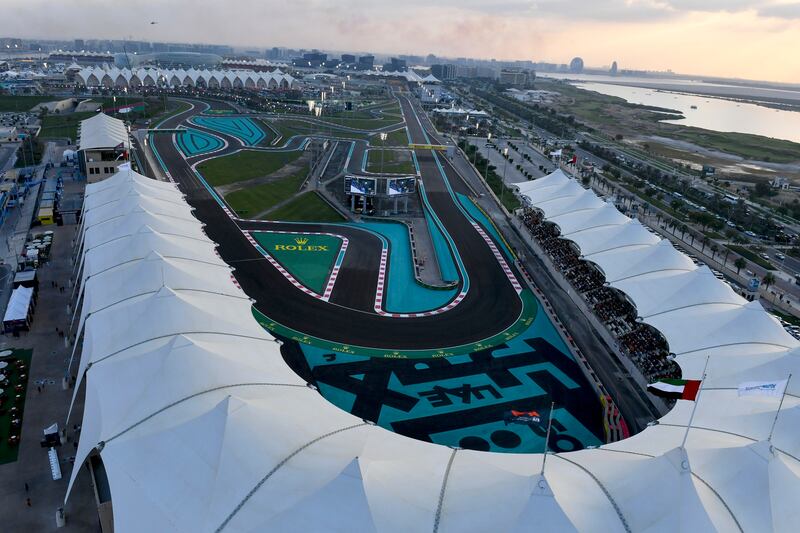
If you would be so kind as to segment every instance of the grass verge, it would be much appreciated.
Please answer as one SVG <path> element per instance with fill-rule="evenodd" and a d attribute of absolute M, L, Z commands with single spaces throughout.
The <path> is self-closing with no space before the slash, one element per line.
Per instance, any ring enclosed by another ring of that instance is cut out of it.
<path fill-rule="evenodd" d="M 39 136 L 40 139 L 66 138 L 71 138 L 73 142 L 77 142 L 77 132 L 78 126 L 81 121 L 96 115 L 96 112 L 82 112 L 78 113 L 71 113 L 62 115 L 56 114 L 49 114 L 44 117 L 42 121 L 42 127 Z"/>
<path fill-rule="evenodd" d="M 408 150 L 382 150 L 373 148 L 368 151 L 368 159 L 366 167 L 366 171 L 377 173 L 382 172 L 386 173 L 407 174 L 415 174 L 416 170 L 411 156 L 412 152 Z"/>
<path fill-rule="evenodd" d="M 307 222 L 340 222 L 345 219 L 313 190 L 302 194 L 290 202 L 270 213 L 262 218 L 272 220 Z"/>
<path fill-rule="evenodd" d="M 24 350 L 14 349 L 11 354 L 0 359 L 9 365 L 0 372 L 4 374 L 10 383 L 1 387 L 5 390 L 0 413 L 0 465 L 16 461 L 18 456 L 19 444 L 13 446 L 9 442 L 9 435 L 21 435 L 21 429 L 24 412 L 24 399 L 25 399 L 32 353 L 32 350 Z M 13 419 L 17 419 L 21 422 L 16 427 L 11 424 Z M 17 361 L 22 361 L 24 365 L 23 369 L 16 366 Z M 12 414 L 11 410 L 16 407 L 17 414 Z M 22 386 L 21 390 L 16 390 L 16 386 Z M 20 395 L 20 400 L 16 400 L 16 395 Z"/>
<path fill-rule="evenodd" d="M 292 175 L 267 183 L 246 188 L 231 192 L 225 196 L 226 202 L 240 215 L 254 216 L 275 206 L 297 192 L 307 176 L 307 169 L 303 168 Z"/>
<path fill-rule="evenodd" d="M 770 262 L 757 255 L 756 253 L 742 246 L 736 245 L 725 245 L 730 249 L 745 258 L 751 261 L 768 270 L 776 270 L 775 266 Z"/>
<path fill-rule="evenodd" d="M 198 170 L 210 185 L 214 186 L 225 185 L 245 180 L 268 175 L 297 159 L 302 153 L 301 151 L 281 152 L 264 152 L 244 150 L 231 155 L 210 160 L 198 165 Z"/>

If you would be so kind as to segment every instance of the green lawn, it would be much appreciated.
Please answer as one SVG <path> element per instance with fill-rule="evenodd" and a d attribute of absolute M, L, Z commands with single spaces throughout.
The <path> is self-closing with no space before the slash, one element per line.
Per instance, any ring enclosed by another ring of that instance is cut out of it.
<path fill-rule="evenodd" d="M 231 155 L 204 162 L 196 167 L 208 183 L 214 186 L 225 185 L 245 180 L 268 175 L 300 157 L 302 151 L 280 152 L 261 152 L 244 150 Z"/>
<path fill-rule="evenodd" d="M 8 367 L 0 371 L 9 379 L 9 385 L 1 387 L 6 391 L 0 411 L 0 465 L 16 461 L 19 447 L 10 445 L 8 439 L 11 434 L 20 435 L 21 424 L 15 428 L 11 424 L 11 420 L 15 418 L 22 420 L 24 412 L 24 403 L 32 354 L 32 350 L 22 350 L 16 349 L 8 356 L 0 359 L 8 363 Z M 24 364 L 25 370 L 20 369 L 16 365 L 17 360 L 21 360 Z M 10 411 L 12 407 L 17 407 L 18 412 L 14 417 Z M 21 397 L 19 401 L 15 401 L 15 397 L 18 393 Z M 19 392 L 15 391 L 18 385 L 23 386 Z"/>
<path fill-rule="evenodd" d="M 390 117 L 367 119 L 354 119 L 338 117 L 325 117 L 324 114 L 321 120 L 330 123 L 357 129 L 368 130 L 373 130 L 396 124 L 400 124 L 402 120 L 394 117 Z"/>
<path fill-rule="evenodd" d="M 272 207 L 288 198 L 293 194 L 297 192 L 306 178 L 308 172 L 305 167 L 294 174 L 269 183 L 249 187 L 229 193 L 224 197 L 230 206 L 240 215 L 253 216 Z"/>
<path fill-rule="evenodd" d="M 373 148 L 368 151 L 367 171 L 378 173 L 378 172 L 404 174 L 416 174 L 416 169 L 412 157 L 412 152 L 409 150 L 382 150 Z M 383 159 L 381 154 L 383 151 Z"/>
<path fill-rule="evenodd" d="M 679 127 L 671 136 L 691 142 L 705 148 L 714 149 L 756 160 L 783 163 L 792 163 L 800 161 L 800 143 L 756 135 L 733 132 L 719 132 L 690 127 Z"/>
<path fill-rule="evenodd" d="M 182 113 L 190 109 L 190 105 L 188 102 L 169 99 L 168 104 L 168 108 L 166 112 L 162 112 L 152 117 L 152 127 L 154 127 L 158 124 L 172 117 Z"/>
<path fill-rule="evenodd" d="M 408 146 L 409 142 L 405 126 L 402 128 L 388 133 L 386 141 L 384 142 L 385 146 Z M 381 146 L 381 142 L 379 137 L 376 135 L 371 138 L 370 143 L 375 146 Z"/>
<path fill-rule="evenodd" d="M 776 270 L 775 266 L 770 262 L 764 259 L 758 255 L 754 252 L 742 246 L 736 245 L 725 245 L 729 248 L 743 257 L 751 261 L 768 270 Z"/>
<path fill-rule="evenodd" d="M 295 199 L 278 209 L 270 213 L 263 218 L 271 220 L 313 222 L 341 222 L 344 218 L 326 202 L 315 192 L 309 191 L 300 195 Z"/>
<path fill-rule="evenodd" d="M 62 138 L 66 137 L 70 138 L 77 143 L 77 130 L 80 122 L 95 115 L 95 112 L 82 112 L 80 113 L 70 113 L 61 115 L 57 114 L 49 114 L 44 117 L 42 121 L 42 128 L 38 138 L 45 139 Z"/>
<path fill-rule="evenodd" d="M 4 95 L 0 95 L 0 112 L 13 111 L 29 111 L 35 106 L 41 103 L 62 99 L 60 97 L 48 96 L 26 96 Z"/>

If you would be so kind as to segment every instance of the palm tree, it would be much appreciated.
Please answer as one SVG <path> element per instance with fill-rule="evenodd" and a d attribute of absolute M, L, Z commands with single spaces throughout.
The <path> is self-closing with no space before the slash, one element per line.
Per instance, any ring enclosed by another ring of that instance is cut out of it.
<path fill-rule="evenodd" d="M 727 265 L 727 259 L 730 252 L 730 251 L 726 246 L 725 251 L 725 255 L 723 261 L 723 265 Z"/>
<path fill-rule="evenodd" d="M 702 254 L 704 251 L 706 246 L 709 242 L 709 238 L 704 236 L 701 242 L 702 246 L 701 251 Z"/>
<path fill-rule="evenodd" d="M 718 249 L 717 245 L 712 243 L 710 246 L 710 249 L 712 253 L 712 259 L 715 259 L 715 256 L 718 250 Z"/>
<path fill-rule="evenodd" d="M 689 228 L 684 224 L 681 224 L 680 226 L 681 236 L 681 240 L 683 240 L 685 241 L 684 237 Z"/>
<path fill-rule="evenodd" d="M 745 259 L 741 257 L 740 257 L 735 260 L 734 265 L 736 267 L 737 271 L 737 275 L 739 274 L 741 269 L 745 267 L 746 267 L 747 263 Z"/>
<path fill-rule="evenodd" d="M 773 273 L 771 272 L 767 272 L 763 277 L 761 281 L 765 285 L 765 289 L 768 289 L 771 284 L 775 283 L 776 279 Z"/>

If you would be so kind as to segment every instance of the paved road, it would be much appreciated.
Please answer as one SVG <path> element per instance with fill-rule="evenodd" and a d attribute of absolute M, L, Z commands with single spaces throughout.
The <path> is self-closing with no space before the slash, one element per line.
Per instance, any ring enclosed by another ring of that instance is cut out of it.
<path fill-rule="evenodd" d="M 611 395 L 623 415 L 632 433 L 636 433 L 645 428 L 646 424 L 659 416 L 658 412 L 618 359 L 612 348 L 608 346 L 588 319 L 573 301 L 573 295 L 567 294 L 556 280 L 555 275 L 536 254 L 522 252 L 530 249 L 517 230 L 510 223 L 507 215 L 493 198 L 486 184 L 476 173 L 467 160 L 459 155 L 451 162 L 466 179 L 479 195 L 478 203 L 487 212 L 509 242 L 523 257 L 522 261 L 538 287 L 547 297 L 561 321 L 566 324 L 576 344 Z"/>
<path fill-rule="evenodd" d="M 487 244 L 473 228 L 455 204 L 447 187 L 448 183 L 458 192 L 470 192 L 453 168 L 445 166 L 446 181 L 439 170 L 434 154 L 430 151 L 417 151 L 422 179 L 428 193 L 429 201 L 460 252 L 470 283 L 466 297 L 454 308 L 439 315 L 414 318 L 392 319 L 364 310 L 368 295 L 374 298 L 373 281 L 365 282 L 368 278 L 377 278 L 377 271 L 362 263 L 357 270 L 342 269 L 336 286 L 337 301 L 353 304 L 347 308 L 328 304 L 299 291 L 253 248 L 242 233 L 240 226 L 226 215 L 174 146 L 170 135 L 156 135 L 154 143 L 170 172 L 203 222 L 210 237 L 218 243 L 221 256 L 236 268 L 236 276 L 245 291 L 256 300 L 256 307 L 267 316 L 287 326 L 336 342 L 395 349 L 439 348 L 482 340 L 504 330 L 516 321 L 521 311 L 521 301 Z M 426 135 L 416 117 L 416 111 L 406 99 L 400 98 L 414 142 L 426 143 Z M 199 112 L 197 107 L 166 121 L 163 128 L 174 128 Z M 233 139 L 219 135 L 229 141 L 229 146 L 216 156 L 238 149 Z M 272 227 L 283 230 L 283 224 L 273 222 Z M 357 293 L 361 295 L 342 296 L 338 293 Z"/>
<path fill-rule="evenodd" d="M 233 221 L 222 210 L 174 147 L 170 135 L 156 136 L 155 144 L 171 173 L 197 212 L 211 238 L 218 243 L 221 256 L 236 268 L 236 276 L 246 293 L 255 299 L 257 308 L 272 319 L 311 335 L 350 344 L 401 350 L 451 346 L 485 339 L 511 325 L 519 315 L 521 306 L 519 298 L 488 247 L 454 203 L 450 190 L 473 196 L 483 185 L 465 161 L 450 162 L 428 150 L 417 150 L 422 180 L 431 204 L 460 251 L 471 284 L 466 298 L 454 309 L 433 317 L 394 319 L 379 316 L 372 311 L 377 270 L 378 242 L 372 235 L 351 226 L 339 226 L 335 229 L 353 240 L 338 280 L 330 305 L 298 291 L 249 244 L 240 230 L 269 229 L 296 230 L 301 226 L 281 223 Z M 654 416 L 636 385 L 619 370 L 619 366 L 587 320 L 562 292 L 544 265 L 529 253 L 526 265 L 549 296 L 558 314 L 569 327 L 573 336 L 615 398 L 632 431 L 637 431 Z M 413 142 L 423 144 L 448 142 L 435 136 L 433 127 L 408 99 L 399 97 Z M 481 202 L 516 248 L 522 250 L 525 246 L 505 219 L 499 216 L 499 207 L 486 196 Z M 163 125 L 168 128 L 181 124 L 200 110 L 196 108 L 178 116 Z M 367 146 L 357 142 L 352 160 L 360 166 L 359 152 Z M 227 137 L 229 151 L 237 149 L 235 139 Z M 301 228 L 313 231 L 332 227 L 311 225 Z"/>

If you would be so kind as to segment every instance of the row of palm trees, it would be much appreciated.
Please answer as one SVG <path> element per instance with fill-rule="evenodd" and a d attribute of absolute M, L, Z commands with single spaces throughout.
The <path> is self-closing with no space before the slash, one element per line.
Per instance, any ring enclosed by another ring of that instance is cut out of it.
<path fill-rule="evenodd" d="M 701 253 L 705 253 L 707 247 L 712 255 L 714 261 L 719 252 L 721 258 L 720 263 L 727 268 L 728 260 L 731 250 L 725 246 L 720 246 L 704 234 L 697 235 L 695 231 L 686 224 L 670 217 L 666 217 L 656 209 L 655 214 L 659 225 L 664 222 L 666 228 L 675 236 L 679 233 L 681 241 L 686 242 L 688 237 L 690 246 L 694 246 L 695 239 L 701 243 Z M 620 203 L 624 206 L 631 208 L 637 198 L 609 182 L 606 178 L 596 175 L 589 178 L 598 188 L 608 192 L 615 192 Z M 732 262 L 737 274 L 748 265 L 746 258 L 739 256 Z M 764 276 L 761 281 L 766 288 L 775 283 L 776 279 L 773 273 L 768 271 Z M 640 210 L 643 216 L 647 215 L 650 209 L 649 203 L 641 203 Z"/>

